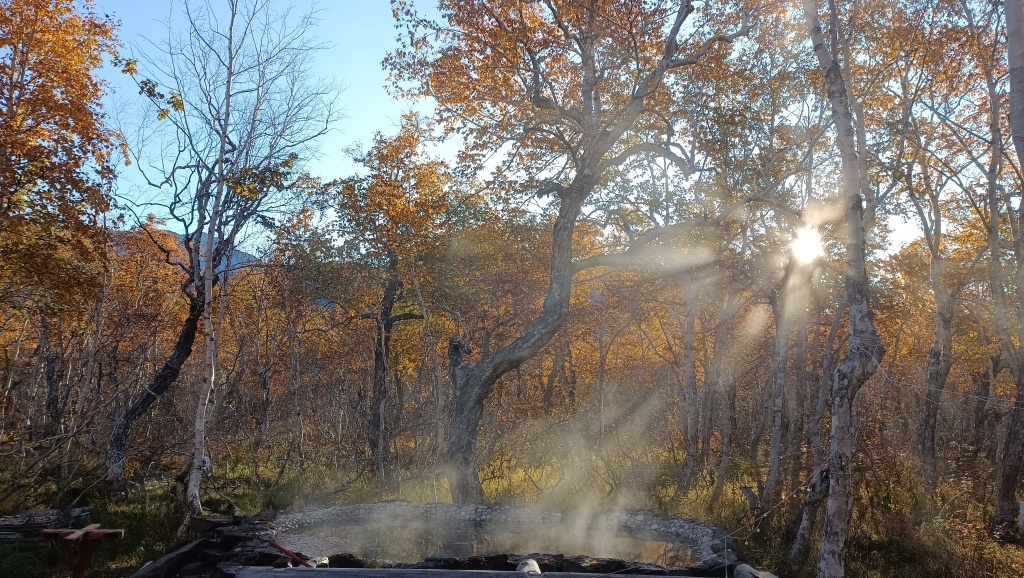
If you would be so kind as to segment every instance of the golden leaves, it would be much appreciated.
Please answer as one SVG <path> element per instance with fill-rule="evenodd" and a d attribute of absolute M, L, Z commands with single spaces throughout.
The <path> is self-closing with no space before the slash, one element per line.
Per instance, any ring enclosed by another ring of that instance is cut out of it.
<path fill-rule="evenodd" d="M 167 101 L 173 111 L 178 112 L 184 112 L 184 102 L 180 94 L 176 92 L 172 92 Z"/>
<path fill-rule="evenodd" d="M 273 190 L 281 190 L 287 188 L 298 158 L 296 154 L 291 154 L 279 162 L 270 166 L 262 166 L 246 167 L 239 169 L 232 169 L 227 172 L 225 180 L 228 187 L 233 194 L 253 202 L 267 192 Z"/>
<path fill-rule="evenodd" d="M 445 164 L 426 155 L 423 150 L 432 135 L 416 116 L 406 115 L 399 133 L 392 137 L 377 136 L 371 149 L 360 160 L 369 172 L 368 176 L 350 178 L 333 183 L 332 189 L 337 196 L 337 205 L 341 214 L 340 235 L 348 240 L 352 247 L 372 259 L 415 259 L 418 254 L 437 250 L 443 242 L 443 233 L 455 226 L 451 221 L 454 202 L 449 188 L 452 178 Z"/>
<path fill-rule="evenodd" d="M 95 225 L 100 215 L 110 209 L 109 186 L 115 176 L 110 156 L 120 143 L 119 135 L 105 126 L 100 104 L 105 84 L 94 75 L 107 55 L 116 56 L 115 24 L 109 17 L 96 15 L 93 3 L 78 4 L 70 0 L 14 0 L 0 4 L 0 93 L 18 98 L 0 98 L 0 232 L 0 255 L 10 273 L 36 276 L 48 283 L 37 268 L 58 269 L 62 260 L 84 260 L 102 244 L 102 231 Z M 68 243 L 68 252 L 55 250 L 58 243 Z M 53 287 L 63 292 L 70 287 L 65 281 Z M 132 65 L 125 61 L 122 68 L 132 70 Z"/>
<path fill-rule="evenodd" d="M 138 74 L 138 59 L 127 59 L 115 58 L 113 61 L 114 66 L 120 67 L 122 73 L 130 76 L 134 76 Z"/>

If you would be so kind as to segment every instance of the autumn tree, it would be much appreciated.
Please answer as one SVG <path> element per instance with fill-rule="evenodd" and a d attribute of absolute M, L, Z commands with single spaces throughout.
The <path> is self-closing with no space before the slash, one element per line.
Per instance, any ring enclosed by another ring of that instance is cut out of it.
<path fill-rule="evenodd" d="M 416 304 L 418 267 L 427 256 L 441 254 L 449 236 L 460 226 L 468 226 L 465 213 L 469 204 L 451 186 L 452 177 L 445 163 L 429 156 L 424 150 L 433 136 L 424 121 L 410 114 L 404 116 L 398 134 L 392 137 L 377 134 L 371 149 L 359 159 L 369 174 L 337 181 L 331 188 L 338 196 L 326 199 L 327 208 L 337 208 L 337 233 L 343 242 L 340 258 L 350 263 L 363 263 L 380 277 L 381 293 L 376 311 L 361 314 L 375 323 L 373 375 L 373 390 L 368 421 L 367 438 L 384 492 L 398 490 L 400 472 L 392 443 L 401 424 L 394 423 L 395 388 L 392 371 L 392 334 L 398 323 L 424 318 L 424 311 Z"/>
<path fill-rule="evenodd" d="M 846 544 L 852 511 L 852 467 L 855 438 L 854 400 L 858 392 L 878 369 L 886 349 L 875 327 L 866 262 L 866 211 L 872 212 L 877 201 L 877 194 L 868 177 L 867 165 L 869 152 L 866 148 L 866 118 L 856 95 L 851 94 L 853 61 L 851 35 L 835 7 L 829 12 L 826 25 L 821 22 L 818 5 L 813 0 L 803 0 L 803 13 L 813 48 L 823 79 L 835 128 L 835 145 L 840 159 L 842 180 L 841 197 L 845 212 L 846 240 L 845 265 L 846 301 L 849 313 L 849 336 L 847 352 L 836 367 L 832 382 L 830 444 L 828 458 L 829 489 L 826 504 L 827 511 L 818 558 L 817 573 L 818 578 L 841 577 L 845 575 Z"/>
<path fill-rule="evenodd" d="M 962 92 L 965 85 L 971 86 L 973 91 L 981 88 L 981 76 L 975 73 L 965 74 L 963 66 L 930 51 L 909 51 L 901 63 L 900 101 L 904 111 L 904 121 L 899 128 L 906 134 L 910 144 L 904 158 L 894 158 L 893 179 L 900 182 L 921 224 L 924 243 L 929 255 L 929 282 L 934 303 L 933 337 L 925 367 L 925 407 L 918 430 L 917 448 L 922 460 L 925 491 L 933 495 L 938 487 L 939 473 L 936 444 L 938 417 L 942 395 L 953 365 L 953 324 L 956 308 L 955 303 L 968 278 L 961 272 L 977 265 L 984 249 L 974 248 L 974 259 L 969 258 L 970 247 L 962 249 L 958 259 L 949 245 L 950 228 L 965 220 L 963 208 L 950 201 L 951 193 L 968 200 L 973 194 L 969 189 L 976 168 L 972 162 L 964 162 L 956 136 L 950 132 L 948 122 L 959 113 L 956 93 Z M 964 54 L 977 54 L 976 38 L 971 34 L 959 34 L 956 25 L 944 19 L 929 19 L 925 13 L 915 22 L 909 22 L 900 27 L 902 38 L 917 38 L 911 42 L 928 45 L 941 39 L 948 45 L 963 43 L 958 49 Z M 921 10 L 940 11 L 941 7 L 926 4 Z"/>
<path fill-rule="evenodd" d="M 671 159 L 683 173 L 691 170 L 663 117 L 673 96 L 664 81 L 695 65 L 711 53 L 746 32 L 737 9 L 730 18 L 720 19 L 718 11 L 697 12 L 692 3 L 663 1 L 642 5 L 635 2 L 603 1 L 576 2 L 511 0 L 504 2 L 440 2 L 441 23 L 421 18 L 404 2 L 392 3 L 404 33 L 402 46 L 385 59 L 399 93 L 411 96 L 433 96 L 438 102 L 437 115 L 444 129 L 464 135 L 470 157 L 482 158 L 507 146 L 506 162 L 499 172 L 499 181 L 525 178 L 520 186 L 540 197 L 550 196 L 557 215 L 553 228 L 549 285 L 541 314 L 516 340 L 473 363 L 453 358 L 454 391 L 453 424 L 447 450 L 449 481 L 454 501 L 471 502 L 483 499 L 476 466 L 477 432 L 485 401 L 496 380 L 532 357 L 556 334 L 567 316 L 572 275 L 581 268 L 573 249 L 574 232 L 583 207 L 612 171 L 637 155 L 653 155 Z"/>
<path fill-rule="evenodd" d="M 12 294 L 3 296 L 4 302 L 26 293 L 16 288 L 47 287 L 62 295 L 84 286 L 96 286 L 94 272 L 81 261 L 95 261 L 103 249 L 104 237 L 100 219 L 111 207 L 110 187 L 114 178 L 118 137 L 107 125 L 101 102 L 107 84 L 97 75 L 105 57 L 117 55 L 118 44 L 114 36 L 117 23 L 109 17 L 98 14 L 92 0 L 5 0 L 0 3 L 0 201 L 0 274 Z"/>
<path fill-rule="evenodd" d="M 274 11 L 269 2 L 229 0 L 220 9 L 207 2 L 184 2 L 179 20 L 172 20 L 169 39 L 139 60 L 127 62 L 126 71 L 138 73 L 140 91 L 147 99 L 156 125 L 144 122 L 132 151 L 144 180 L 157 194 L 157 201 L 147 206 L 181 230 L 187 259 L 174 260 L 171 247 L 163 247 L 169 259 L 187 275 L 182 287 L 190 310 L 170 357 L 147 388 L 139 392 L 114 425 L 108 449 L 108 470 L 112 479 L 122 478 L 128 430 L 172 384 L 191 353 L 200 320 L 204 323 L 206 373 L 197 398 L 194 451 L 186 498 L 193 512 L 200 513 L 199 484 L 202 471 L 210 396 L 216 386 L 218 324 L 213 317 L 216 284 L 225 282 L 233 251 L 249 226 L 272 224 L 271 216 L 290 204 L 289 190 L 316 185 L 296 169 L 314 140 L 325 133 L 334 117 L 332 87 L 311 78 L 311 60 L 318 47 L 308 36 L 314 22 L 308 14 L 297 21 Z M 183 32 L 173 32 L 180 21 Z"/>
<path fill-rule="evenodd" d="M 1024 402 L 1024 353 L 1021 349 L 1020 337 L 1024 331 L 1024 304 L 1008 305 L 1004 284 L 1014 288 L 1019 298 L 1024 276 L 1024 216 L 1019 201 L 1016 205 L 1005 198 L 1004 189 L 989 186 L 990 283 L 996 308 L 997 336 L 1017 387 L 1017 399 L 997 478 L 997 502 L 993 525 L 998 531 L 1010 527 L 1016 517 L 1013 508 L 1024 468 L 1024 410 L 1020 407 Z M 1007 0 L 1004 9 L 1009 86 L 1008 111 L 1011 138 L 1016 158 L 1016 190 L 1024 189 L 1020 173 L 1024 166 L 1024 7 L 1019 0 Z M 1012 247 L 1012 276 L 1004 276 L 1003 266 L 1000 262 L 1001 241 L 1008 236 Z M 997 128 L 999 106 L 993 102 L 993 144 L 1000 134 Z M 1003 205 L 1008 223 L 1008 234 L 1003 233 L 999 205 Z"/>
<path fill-rule="evenodd" d="M 1007 78 L 1012 81 L 1014 74 L 1007 74 L 1008 33 L 1014 8 L 1007 5 L 1004 13 L 1001 7 L 964 2 L 945 12 L 937 27 L 941 33 L 959 46 L 964 58 L 953 70 L 936 69 L 937 91 L 952 90 L 951 96 L 931 96 L 936 102 L 927 109 L 937 126 L 929 131 L 934 133 L 931 155 L 936 158 L 952 190 L 961 190 L 986 239 L 988 309 L 992 311 L 990 332 L 1000 349 L 999 362 L 993 367 L 992 378 L 1006 370 L 1014 382 L 1016 399 L 1009 412 L 995 465 L 995 510 L 990 524 L 996 535 L 1011 535 L 1018 515 L 1017 490 L 1021 480 L 1024 451 L 1024 413 L 1020 409 L 1024 396 L 1024 361 L 1020 354 L 1021 316 L 1019 301 L 1021 263 L 1024 258 L 1024 239 L 1021 235 L 1021 216 L 1016 203 L 1009 199 L 1008 192 L 1019 171 L 1008 151 L 1013 125 L 1013 116 L 1007 128 L 1005 112 L 1009 93 L 1011 115 L 1013 110 L 1012 85 L 1007 88 Z M 936 292 L 936 305 L 947 309 L 945 316 L 952 317 L 947 298 Z M 947 263 L 936 263 L 942 269 L 949 269 Z"/>

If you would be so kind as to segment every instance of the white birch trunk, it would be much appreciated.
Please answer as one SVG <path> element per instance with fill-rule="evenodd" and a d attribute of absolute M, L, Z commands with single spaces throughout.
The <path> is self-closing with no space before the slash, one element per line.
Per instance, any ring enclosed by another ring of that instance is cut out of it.
<path fill-rule="evenodd" d="M 1009 113 L 1012 139 L 1018 160 L 1018 166 L 1023 166 L 1024 156 L 1024 0 L 1005 0 L 1005 10 L 1007 33 L 1007 46 L 1010 86 Z"/>
<path fill-rule="evenodd" d="M 731 457 L 733 427 L 735 420 L 735 384 L 732 372 L 726 367 L 729 352 L 726 343 L 731 335 L 731 323 L 741 308 L 740 287 L 741 277 L 744 272 L 745 257 L 748 246 L 747 231 L 744 227 L 736 271 L 728 284 L 722 312 L 715 331 L 710 369 L 712 389 L 707 396 L 711 398 L 708 414 L 713 414 L 715 400 L 720 398 L 722 407 L 721 424 L 722 442 L 715 482 L 706 510 L 710 513 L 716 508 L 724 490 Z M 701 438 L 706 452 L 710 442 L 712 424 L 708 418 Z"/>
<path fill-rule="evenodd" d="M 215 253 L 217 246 L 216 237 L 226 185 L 226 165 L 229 148 L 229 134 L 235 49 L 234 42 L 234 25 L 238 7 L 232 4 L 226 41 L 227 53 L 225 62 L 226 74 L 223 109 L 219 130 L 219 154 L 213 169 L 216 173 L 216 190 L 212 208 L 208 216 L 202 271 L 204 290 L 203 314 L 205 338 L 205 374 L 199 390 L 194 429 L 195 440 L 192 464 L 186 491 L 186 501 L 193 516 L 202 515 L 200 485 L 203 469 L 208 411 L 210 400 L 216 381 L 217 335 L 212 316 L 214 299 L 213 286 L 216 272 Z"/>
<path fill-rule="evenodd" d="M 822 533 L 817 566 L 817 578 L 841 578 L 845 576 L 845 558 L 852 506 L 852 465 L 856 434 L 854 404 L 857 392 L 877 370 L 886 350 L 874 326 L 865 261 L 865 201 L 864 194 L 870 194 L 870 188 L 862 178 L 862 167 L 857 151 L 858 134 L 855 128 L 850 95 L 840 65 L 833 56 L 843 50 L 837 44 L 829 48 L 817 13 L 815 0 L 803 0 L 803 10 L 814 52 L 822 72 L 836 128 L 836 142 L 841 161 L 843 202 L 846 208 L 847 239 L 846 248 L 846 295 L 849 305 L 849 341 L 847 353 L 836 369 L 832 386 L 830 445 L 828 462 L 829 492 L 826 504 L 827 512 Z M 834 31 L 839 29 L 838 14 L 833 10 L 830 26 Z"/>
<path fill-rule="evenodd" d="M 699 461 L 698 412 L 699 404 L 696 373 L 695 342 L 695 323 L 697 311 L 697 296 L 688 294 L 684 303 L 686 318 L 684 323 L 683 363 L 684 369 L 683 388 L 681 395 L 680 419 L 683 424 L 683 434 L 685 445 L 685 455 L 680 474 L 678 491 L 684 497 L 689 491 L 699 471 Z"/>
<path fill-rule="evenodd" d="M 785 314 L 785 306 L 780 308 L 780 317 L 777 321 L 776 352 L 775 372 L 772 396 L 771 413 L 772 422 L 771 426 L 769 467 L 764 488 L 760 497 L 759 514 L 763 516 L 770 510 L 774 501 L 781 463 L 782 445 L 783 406 L 785 397 L 785 389 L 786 373 L 788 362 L 788 326 L 784 320 Z"/>

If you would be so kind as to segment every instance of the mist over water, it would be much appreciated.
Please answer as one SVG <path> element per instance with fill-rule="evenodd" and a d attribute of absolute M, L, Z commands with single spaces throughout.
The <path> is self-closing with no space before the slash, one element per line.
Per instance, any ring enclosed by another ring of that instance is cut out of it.
<path fill-rule="evenodd" d="M 337 524 L 319 528 L 308 534 L 338 539 L 345 545 L 346 551 L 369 560 L 398 563 L 415 563 L 431 557 L 452 557 L 459 558 L 500 554 L 525 555 L 534 553 L 621 559 L 629 562 L 650 563 L 671 567 L 687 567 L 693 560 L 690 550 L 682 546 L 665 542 L 635 539 L 621 534 L 611 525 L 598 522 L 588 525 L 578 523 L 558 524 L 534 523 L 492 524 L 485 528 L 441 527 L 420 523 L 390 523 L 383 520 L 373 524 L 346 525 Z"/>

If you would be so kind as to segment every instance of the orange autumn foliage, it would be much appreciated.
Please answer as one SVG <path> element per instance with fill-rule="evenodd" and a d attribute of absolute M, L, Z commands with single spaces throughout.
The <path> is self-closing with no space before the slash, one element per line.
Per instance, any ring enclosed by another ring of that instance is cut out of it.
<path fill-rule="evenodd" d="M 45 285 L 50 270 L 64 266 L 71 271 L 55 272 L 53 280 L 66 278 L 80 261 L 97 250 L 101 233 L 95 225 L 111 207 L 110 186 L 115 176 L 113 155 L 118 144 L 117 134 L 105 126 L 101 100 L 106 83 L 95 75 L 107 55 L 116 56 L 115 23 L 110 17 L 97 14 L 93 1 L 51 0 L 1 0 L 0 5 L 0 258 L 0 274 L 21 280 L 30 275 Z"/>

